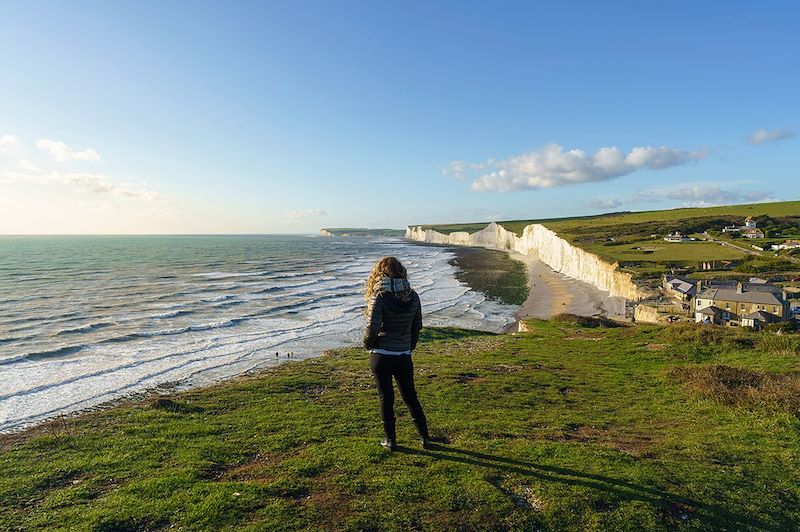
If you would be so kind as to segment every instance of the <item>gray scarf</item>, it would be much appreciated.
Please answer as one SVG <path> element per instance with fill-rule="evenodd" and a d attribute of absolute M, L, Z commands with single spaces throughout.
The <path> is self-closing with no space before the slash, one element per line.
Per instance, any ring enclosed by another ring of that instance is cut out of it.
<path fill-rule="evenodd" d="M 392 278 L 384 276 L 374 284 L 374 292 L 377 293 L 384 292 L 391 293 L 403 301 L 408 301 L 411 296 L 411 285 L 407 279 L 397 278 Z"/>

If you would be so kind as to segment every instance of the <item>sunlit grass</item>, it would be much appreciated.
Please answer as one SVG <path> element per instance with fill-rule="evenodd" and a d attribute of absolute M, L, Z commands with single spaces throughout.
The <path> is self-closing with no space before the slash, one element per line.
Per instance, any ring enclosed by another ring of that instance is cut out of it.
<path fill-rule="evenodd" d="M 398 406 L 399 453 L 390 454 L 377 445 L 381 435 L 376 394 L 365 353 L 359 349 L 336 350 L 321 358 L 285 364 L 260 374 L 211 387 L 127 404 L 3 438 L 0 447 L 0 529 L 132 530 L 177 527 L 192 529 L 552 529 L 635 530 L 644 529 L 793 529 L 800 520 L 800 426 L 792 397 L 781 390 L 795 381 L 800 362 L 790 346 L 769 341 L 763 333 L 686 325 L 669 328 L 646 326 L 607 328 L 563 316 L 558 322 L 531 321 L 532 332 L 516 335 L 490 335 L 455 329 L 427 329 L 414 357 L 418 390 L 438 447 L 421 450 L 405 407 Z"/>

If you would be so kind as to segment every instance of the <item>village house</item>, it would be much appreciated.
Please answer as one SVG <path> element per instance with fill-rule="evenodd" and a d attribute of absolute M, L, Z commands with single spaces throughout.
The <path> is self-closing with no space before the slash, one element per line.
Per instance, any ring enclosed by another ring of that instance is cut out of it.
<path fill-rule="evenodd" d="M 751 217 L 746 217 L 744 226 L 725 226 L 722 231 L 724 233 L 738 233 L 747 238 L 764 238 L 764 234 L 763 231 L 757 228 L 757 222 Z"/>
<path fill-rule="evenodd" d="M 675 243 L 692 241 L 696 239 L 684 235 L 676 230 L 674 233 L 670 233 L 663 239 L 666 241 Z"/>
<path fill-rule="evenodd" d="M 745 285 L 738 283 L 734 286 L 712 286 L 704 287 L 699 281 L 694 305 L 696 322 L 717 324 L 731 326 L 745 326 L 760 329 L 770 323 L 789 320 L 790 314 L 786 292 L 776 286 L 767 284 L 751 285 Z"/>
<path fill-rule="evenodd" d="M 783 244 L 773 245 L 771 247 L 772 250 L 781 250 L 796 249 L 800 248 L 800 240 L 786 240 Z"/>
<path fill-rule="evenodd" d="M 689 301 L 696 295 L 696 284 L 692 281 L 678 276 L 668 275 L 663 278 L 662 285 L 666 293 L 670 296 L 681 301 Z"/>
<path fill-rule="evenodd" d="M 748 229 L 745 229 L 740 232 L 741 236 L 747 238 L 753 239 L 758 238 L 764 238 L 765 236 L 764 232 L 760 229 L 756 228 L 752 228 Z"/>

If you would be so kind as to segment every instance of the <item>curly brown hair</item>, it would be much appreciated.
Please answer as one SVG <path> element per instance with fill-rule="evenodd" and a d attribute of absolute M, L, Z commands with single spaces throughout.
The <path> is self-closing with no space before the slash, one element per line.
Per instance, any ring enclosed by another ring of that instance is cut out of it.
<path fill-rule="evenodd" d="M 392 256 L 387 256 L 377 261 L 373 267 L 365 285 L 365 299 L 368 300 L 375 295 L 383 277 L 407 279 L 407 273 L 406 269 L 398 259 Z"/>

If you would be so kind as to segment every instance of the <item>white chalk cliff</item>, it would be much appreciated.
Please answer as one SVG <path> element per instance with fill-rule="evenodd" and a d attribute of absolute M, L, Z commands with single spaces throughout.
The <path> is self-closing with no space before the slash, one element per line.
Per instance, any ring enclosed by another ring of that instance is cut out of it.
<path fill-rule="evenodd" d="M 328 230 L 323 228 L 324 229 L 320 229 L 319 234 L 321 236 L 328 237 L 332 237 L 335 235 L 329 231 Z"/>
<path fill-rule="evenodd" d="M 534 256 L 556 271 L 573 278 L 591 284 L 601 290 L 609 292 L 611 296 L 623 297 L 632 300 L 637 300 L 647 296 L 646 292 L 635 285 L 630 274 L 619 271 L 617 264 L 610 264 L 596 255 L 574 246 L 551 230 L 540 224 L 532 224 L 525 227 L 521 237 L 491 221 L 487 227 L 475 233 L 455 232 L 446 235 L 431 229 L 423 229 L 419 227 L 407 227 L 406 238 L 424 242 L 517 251 L 522 254 Z"/>

